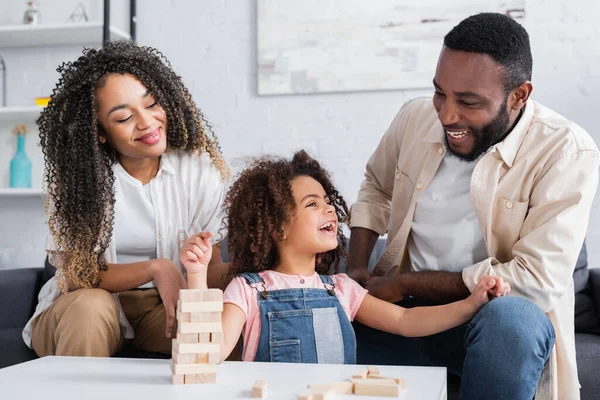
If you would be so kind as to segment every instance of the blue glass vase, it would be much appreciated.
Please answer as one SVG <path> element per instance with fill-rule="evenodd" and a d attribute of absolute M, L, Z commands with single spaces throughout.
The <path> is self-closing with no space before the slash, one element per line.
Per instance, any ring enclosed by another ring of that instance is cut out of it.
<path fill-rule="evenodd" d="M 10 188 L 31 188 L 32 165 L 25 151 L 25 135 L 18 134 L 17 137 L 17 150 L 15 155 L 10 162 Z"/>

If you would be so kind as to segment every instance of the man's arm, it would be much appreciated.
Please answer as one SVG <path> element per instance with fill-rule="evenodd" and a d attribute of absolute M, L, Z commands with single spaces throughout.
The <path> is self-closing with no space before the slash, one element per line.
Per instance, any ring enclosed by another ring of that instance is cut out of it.
<path fill-rule="evenodd" d="M 498 275 L 511 285 L 512 293 L 528 299 L 547 312 L 551 311 L 559 300 L 565 293 L 571 281 L 574 267 L 586 234 L 591 206 L 597 188 L 600 159 L 598 151 L 590 149 L 564 155 L 544 172 L 530 195 L 527 215 L 521 226 L 519 239 L 512 248 L 512 259 L 506 262 L 501 262 L 495 258 L 489 258 L 479 263 L 464 269 L 462 275 L 465 284 L 471 291 L 482 275 Z"/>
<path fill-rule="evenodd" d="M 464 283 L 461 273 L 438 271 L 422 271 L 418 272 L 409 272 L 394 276 L 374 277 L 367 281 L 365 288 L 374 296 L 383 300 L 394 303 L 403 299 L 407 296 L 412 296 L 439 304 L 443 304 L 464 299 L 470 295 L 470 292 Z"/>
<path fill-rule="evenodd" d="M 368 270 L 368 265 L 371 253 L 379 236 L 378 233 L 366 228 L 356 227 L 351 229 L 351 233 L 346 272 L 349 276 L 363 286 L 368 281 L 371 276 Z"/>
<path fill-rule="evenodd" d="M 394 188 L 396 171 L 400 150 L 400 143 L 404 128 L 405 121 L 409 113 L 406 103 L 400 110 L 385 133 L 376 149 L 367 162 L 365 176 L 358 194 L 357 200 L 352 206 L 350 222 L 351 228 L 351 236 L 347 267 L 348 275 L 362 284 L 370 277 L 368 270 L 368 264 L 371 253 L 379 236 L 387 232 L 391 210 L 392 195 Z"/>
<path fill-rule="evenodd" d="M 418 272 L 408 272 L 398 276 L 399 280 L 400 292 L 407 296 L 412 296 L 423 299 L 441 303 L 446 303 L 464 299 L 468 297 L 471 293 L 463 282 L 462 273 L 439 271 L 422 271 Z"/>

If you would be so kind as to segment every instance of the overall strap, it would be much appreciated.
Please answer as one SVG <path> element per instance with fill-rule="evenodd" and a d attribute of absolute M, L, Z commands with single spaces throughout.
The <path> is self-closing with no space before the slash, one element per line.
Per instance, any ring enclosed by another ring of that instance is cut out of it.
<path fill-rule="evenodd" d="M 334 286 L 334 283 L 330 275 L 323 275 L 319 274 L 319 278 L 320 278 L 323 284 L 328 285 Z"/>
<path fill-rule="evenodd" d="M 264 281 L 261 276 L 257 273 L 249 272 L 245 272 L 247 273 L 243 273 L 236 275 L 243 278 L 244 278 L 249 286 L 252 286 L 256 284 L 263 283 Z"/>

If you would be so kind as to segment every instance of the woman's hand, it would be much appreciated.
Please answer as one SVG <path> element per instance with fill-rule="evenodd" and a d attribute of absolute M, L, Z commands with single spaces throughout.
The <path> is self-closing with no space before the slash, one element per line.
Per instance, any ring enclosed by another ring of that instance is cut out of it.
<path fill-rule="evenodd" d="M 180 289 L 187 289 L 187 284 L 178 266 L 174 264 L 171 260 L 165 259 L 152 260 L 153 263 L 151 267 L 153 280 L 165 308 L 166 314 L 166 337 L 172 337 L 172 333 L 175 327 L 177 302 L 179 298 L 179 293 Z"/>

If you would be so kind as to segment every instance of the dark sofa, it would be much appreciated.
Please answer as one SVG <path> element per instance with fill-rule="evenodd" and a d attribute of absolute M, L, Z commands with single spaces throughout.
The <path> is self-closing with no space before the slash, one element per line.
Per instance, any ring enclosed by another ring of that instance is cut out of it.
<path fill-rule="evenodd" d="M 24 326 L 32 314 L 37 303 L 37 295 L 41 286 L 53 275 L 54 269 L 46 263 L 45 268 L 0 270 L 0 368 L 31 360 L 37 357 L 24 343 L 21 334 Z M 574 274 L 576 302 L 575 319 L 577 358 L 582 400 L 600 399 L 600 381 L 596 375 L 600 368 L 600 269 L 588 269 L 586 249 L 584 244 Z M 372 266 L 385 249 L 385 240 L 379 240 L 370 261 Z M 159 355 L 128 351 L 118 354 L 122 357 L 156 357 Z M 456 391 L 457 382 L 452 380 L 449 383 L 449 397 L 452 398 Z M 223 258 L 227 259 L 226 245 L 222 247 Z"/>

